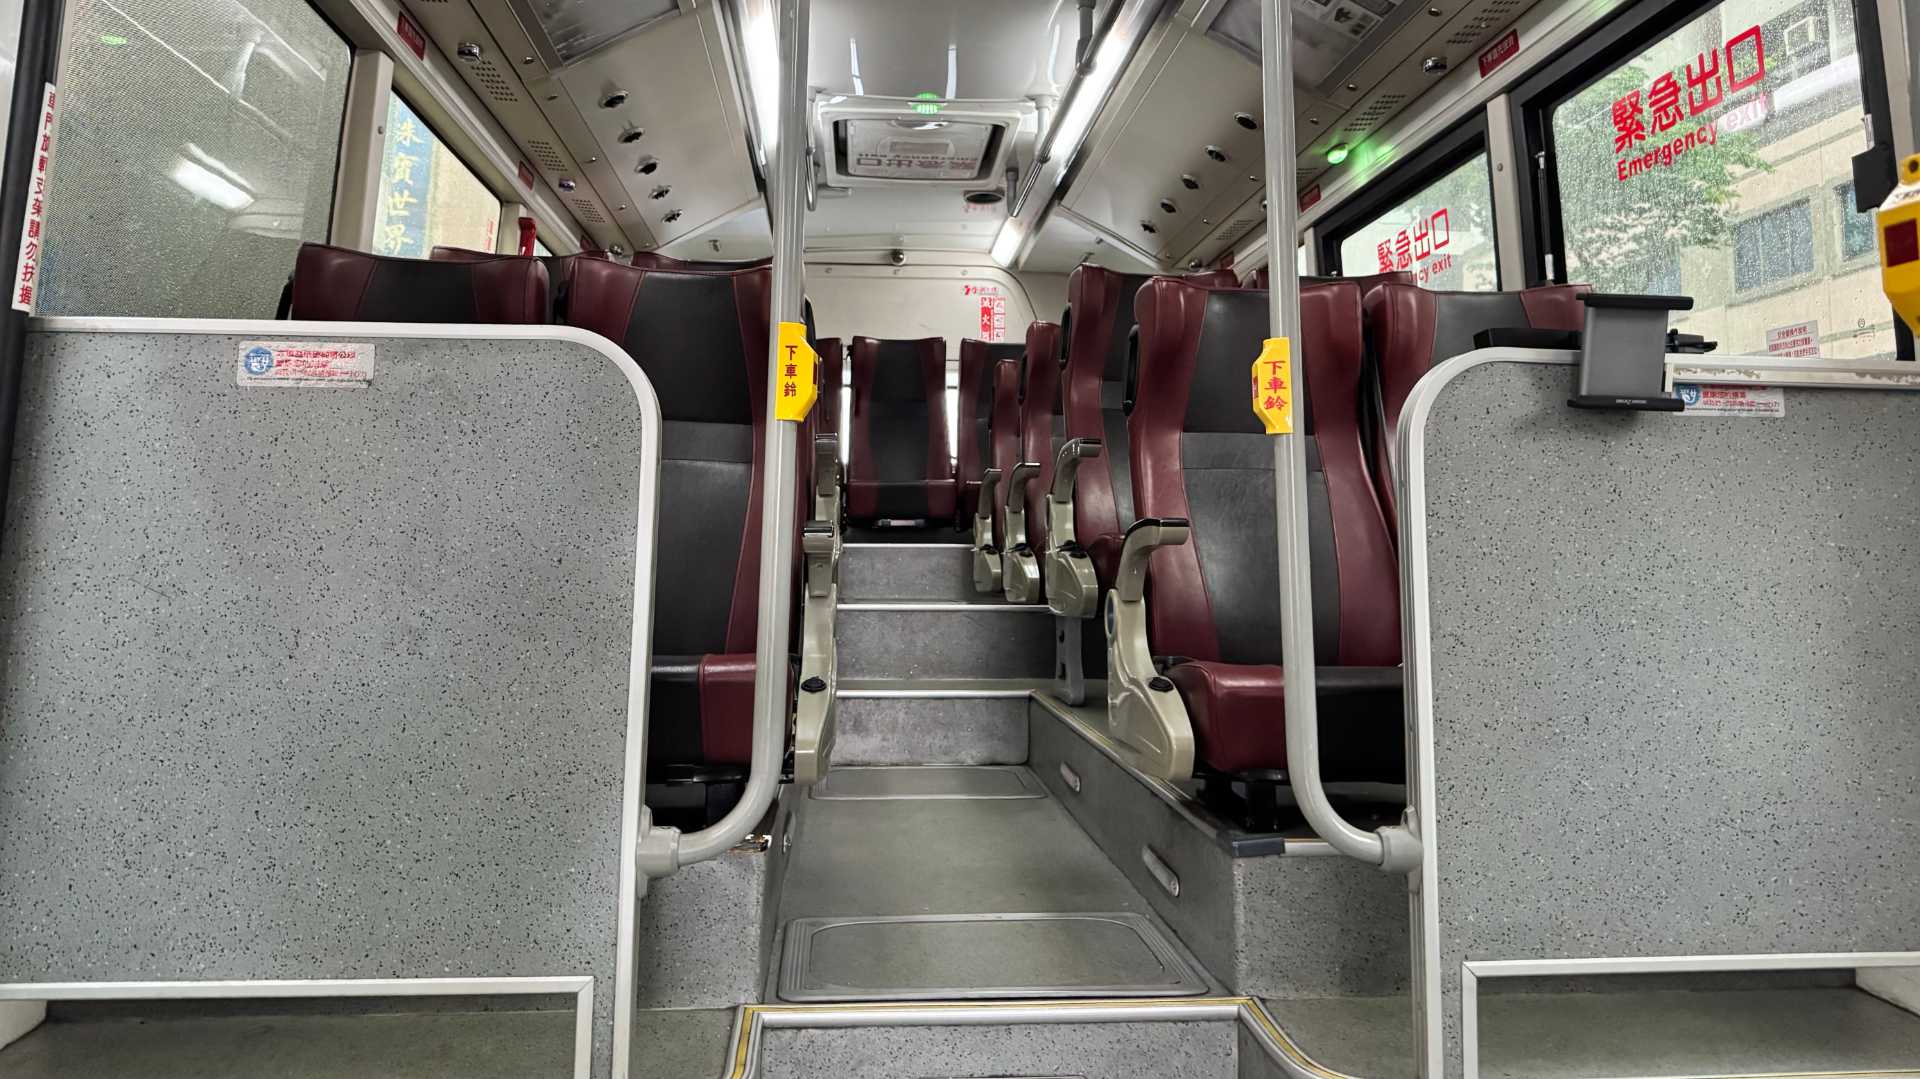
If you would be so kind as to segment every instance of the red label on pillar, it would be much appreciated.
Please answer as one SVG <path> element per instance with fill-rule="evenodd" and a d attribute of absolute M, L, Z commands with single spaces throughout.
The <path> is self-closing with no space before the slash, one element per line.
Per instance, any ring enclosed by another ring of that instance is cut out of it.
<path fill-rule="evenodd" d="M 398 18 L 397 33 L 415 54 L 417 58 L 424 59 L 426 53 L 427 39 L 423 30 L 409 16 L 406 12 L 401 11 Z"/>
<path fill-rule="evenodd" d="M 1516 55 L 1519 49 L 1518 30 L 1510 30 L 1479 56 L 1478 64 L 1481 77 L 1486 77 Z"/>

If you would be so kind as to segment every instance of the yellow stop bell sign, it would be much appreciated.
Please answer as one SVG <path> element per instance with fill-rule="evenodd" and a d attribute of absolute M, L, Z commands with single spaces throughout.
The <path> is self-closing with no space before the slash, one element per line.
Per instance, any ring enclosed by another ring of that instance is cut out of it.
<path fill-rule="evenodd" d="M 1900 167 L 1900 183 L 1878 210 L 1877 223 L 1884 289 L 1896 311 L 1916 334 L 1920 336 L 1920 153 L 1907 158 Z"/>

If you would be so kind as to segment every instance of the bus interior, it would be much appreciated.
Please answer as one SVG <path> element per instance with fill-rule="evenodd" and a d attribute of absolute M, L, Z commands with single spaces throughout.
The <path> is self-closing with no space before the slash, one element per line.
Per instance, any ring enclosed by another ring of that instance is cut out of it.
<path fill-rule="evenodd" d="M 7 1079 L 801 1079 L 1540 1079 L 1920 1076 L 1920 240 L 1920 8 L 1895 0 L 0 0 L 9 93 L 0 231 L 17 264 L 0 359 L 0 1077 Z"/>

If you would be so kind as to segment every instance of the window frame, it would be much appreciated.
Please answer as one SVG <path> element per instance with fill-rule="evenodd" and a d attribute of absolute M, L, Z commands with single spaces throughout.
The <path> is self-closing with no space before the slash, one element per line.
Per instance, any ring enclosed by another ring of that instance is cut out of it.
<path fill-rule="evenodd" d="M 1345 240 L 1396 206 L 1464 164 L 1484 155 L 1487 159 L 1489 198 L 1493 197 L 1492 157 L 1485 109 L 1476 109 L 1471 115 L 1392 164 L 1381 176 L 1371 179 L 1324 218 L 1314 223 L 1313 230 L 1320 274 L 1342 276 L 1340 249 Z M 1500 222 L 1498 213 L 1491 213 L 1497 276 Z"/>

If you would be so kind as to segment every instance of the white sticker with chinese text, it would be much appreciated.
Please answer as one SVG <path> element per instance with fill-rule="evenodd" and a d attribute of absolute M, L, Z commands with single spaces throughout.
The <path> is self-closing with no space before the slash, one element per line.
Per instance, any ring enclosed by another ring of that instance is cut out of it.
<path fill-rule="evenodd" d="M 297 341 L 242 341 L 239 347 L 236 371 L 237 385 L 360 387 L 370 386 L 373 378 L 375 347 L 372 343 Z"/>
<path fill-rule="evenodd" d="M 1683 415 L 1706 416 L 1742 416 L 1776 418 L 1784 416 L 1785 401 L 1783 388 L 1731 385 L 1676 383 L 1673 390 L 1685 405 Z"/>

